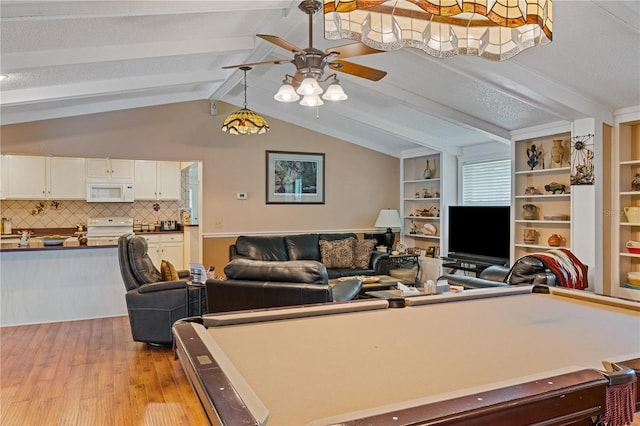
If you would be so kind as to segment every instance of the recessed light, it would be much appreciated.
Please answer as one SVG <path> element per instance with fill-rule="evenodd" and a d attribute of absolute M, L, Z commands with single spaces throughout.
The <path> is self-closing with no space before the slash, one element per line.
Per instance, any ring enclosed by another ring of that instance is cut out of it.
<path fill-rule="evenodd" d="M 9 76 L 2 74 L 0 74 L 0 81 L 1 81 L 7 78 Z"/>

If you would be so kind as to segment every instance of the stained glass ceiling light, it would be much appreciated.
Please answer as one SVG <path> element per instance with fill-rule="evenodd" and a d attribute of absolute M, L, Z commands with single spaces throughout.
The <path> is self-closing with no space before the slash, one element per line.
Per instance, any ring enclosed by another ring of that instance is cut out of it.
<path fill-rule="evenodd" d="M 552 42 L 552 0 L 324 0 L 325 39 L 349 39 L 359 41 L 373 48 L 386 51 L 409 47 L 418 48 L 435 57 L 448 58 L 458 55 L 478 56 L 495 61 L 505 60 L 528 48 Z"/>
<path fill-rule="evenodd" d="M 252 68 L 250 67 L 247 66 L 239 68 L 244 72 L 244 107 L 228 116 L 223 123 L 221 130 L 226 133 L 234 135 L 240 135 L 263 134 L 270 130 L 268 125 L 264 118 L 247 108 L 247 97 L 246 72 Z"/>

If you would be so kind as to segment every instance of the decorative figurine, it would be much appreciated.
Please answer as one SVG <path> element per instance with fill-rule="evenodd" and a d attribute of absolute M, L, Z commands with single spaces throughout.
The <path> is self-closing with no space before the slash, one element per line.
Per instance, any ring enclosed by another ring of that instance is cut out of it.
<path fill-rule="evenodd" d="M 640 173 L 636 173 L 634 178 L 631 183 L 632 190 L 636 191 L 640 191 Z"/>
<path fill-rule="evenodd" d="M 552 182 L 550 183 L 545 185 L 544 187 L 546 192 L 551 192 L 556 195 L 556 192 L 563 194 L 567 193 L 566 188 L 567 190 L 566 185 L 556 182 Z"/>
<path fill-rule="evenodd" d="M 535 144 L 531 144 L 531 148 L 527 148 L 527 153 L 528 159 L 527 163 L 532 171 L 539 163 L 539 159 L 542 154 L 542 150 L 538 152 Z"/>
<path fill-rule="evenodd" d="M 417 234 L 417 229 L 415 224 L 416 223 L 412 221 L 411 223 L 411 227 L 410 234 Z"/>

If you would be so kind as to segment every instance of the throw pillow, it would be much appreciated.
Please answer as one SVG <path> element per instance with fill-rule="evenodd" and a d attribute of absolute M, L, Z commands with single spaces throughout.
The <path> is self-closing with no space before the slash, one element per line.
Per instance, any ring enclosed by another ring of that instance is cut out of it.
<path fill-rule="evenodd" d="M 322 262 L 327 268 L 353 268 L 354 261 L 355 243 L 356 239 L 352 238 L 332 241 L 320 240 L 319 244 Z"/>
<path fill-rule="evenodd" d="M 357 240 L 355 246 L 355 252 L 354 267 L 358 269 L 367 269 L 369 266 L 371 255 L 376 244 L 376 240 L 370 239 L 366 239 L 362 240 Z"/>
<path fill-rule="evenodd" d="M 175 268 L 169 261 L 163 260 L 161 262 L 161 273 L 163 281 L 175 281 L 179 280 L 179 277 L 177 272 Z"/>

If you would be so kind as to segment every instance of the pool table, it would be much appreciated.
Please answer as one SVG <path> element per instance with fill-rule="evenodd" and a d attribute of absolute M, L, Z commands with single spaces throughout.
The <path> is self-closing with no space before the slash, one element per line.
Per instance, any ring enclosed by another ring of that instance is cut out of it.
<path fill-rule="evenodd" d="M 428 424 L 449 425 L 587 424 L 608 410 L 607 416 L 616 410 L 607 400 L 617 389 L 628 391 L 627 413 L 640 409 L 635 389 L 635 372 L 640 370 L 640 304 L 571 290 L 528 286 L 501 289 L 466 290 L 459 293 L 411 297 L 399 308 L 391 308 L 387 300 L 368 299 L 349 302 L 206 315 L 182 320 L 174 325 L 176 353 L 211 423 L 226 425 L 403 425 Z"/>

